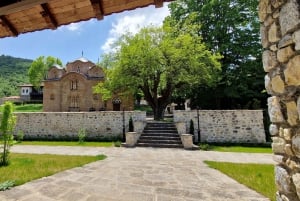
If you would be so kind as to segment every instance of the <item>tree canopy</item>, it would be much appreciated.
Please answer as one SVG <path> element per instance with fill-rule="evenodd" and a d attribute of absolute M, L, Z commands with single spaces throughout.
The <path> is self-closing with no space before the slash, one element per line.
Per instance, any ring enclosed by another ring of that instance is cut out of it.
<path fill-rule="evenodd" d="M 155 119 L 162 119 L 165 108 L 171 102 L 171 96 L 175 89 L 185 88 L 197 84 L 202 84 L 211 86 L 217 80 L 217 76 L 221 69 L 218 60 L 222 57 L 218 54 L 212 54 L 202 42 L 201 37 L 190 32 L 186 31 L 178 32 L 166 24 L 163 28 L 149 27 L 141 29 L 140 32 L 134 35 L 129 33 L 121 37 L 117 44 L 116 52 L 105 55 L 106 73 L 107 78 L 106 82 L 99 85 L 95 88 L 95 92 L 106 94 L 110 94 L 106 92 L 118 91 L 135 93 L 141 91 L 148 103 L 153 109 Z"/>
<path fill-rule="evenodd" d="M 250 101 L 252 105 L 257 100 L 264 100 L 267 95 L 261 93 L 264 88 L 263 70 L 261 60 L 261 54 L 262 50 L 260 42 L 259 25 L 257 13 L 258 0 L 252 0 L 247 1 L 241 0 L 178 0 L 173 2 L 169 6 L 171 13 L 170 19 L 172 23 L 183 30 L 186 28 L 185 23 L 188 22 L 198 27 L 197 33 L 203 38 L 203 41 L 211 51 L 220 53 L 223 57 L 220 61 L 222 65 L 222 77 L 215 87 L 199 86 L 193 90 L 198 92 L 190 95 L 194 101 L 192 104 L 211 109 L 228 109 L 242 107 L 248 107 Z"/>
<path fill-rule="evenodd" d="M 61 65 L 62 65 L 62 63 L 60 59 L 50 56 L 47 57 L 41 56 L 37 58 L 37 59 L 33 61 L 28 71 L 29 79 L 30 83 L 35 87 L 40 87 L 41 81 L 45 79 L 49 68 L 56 64 Z"/>

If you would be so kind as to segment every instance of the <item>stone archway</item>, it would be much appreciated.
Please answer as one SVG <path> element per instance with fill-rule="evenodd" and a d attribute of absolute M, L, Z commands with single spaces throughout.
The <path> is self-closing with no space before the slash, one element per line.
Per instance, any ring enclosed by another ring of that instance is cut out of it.
<path fill-rule="evenodd" d="M 268 92 L 271 96 L 268 100 L 268 108 L 271 121 L 272 122 L 269 128 L 273 142 L 272 146 L 274 154 L 274 159 L 277 163 L 275 167 L 275 179 L 278 192 L 276 196 L 277 201 L 293 201 L 300 200 L 300 123 L 299 119 L 300 109 L 300 20 L 300 0 L 260 0 L 259 7 L 259 16 L 261 24 L 261 31 L 262 45 L 264 49 L 263 56 L 263 66 L 266 73 L 265 80 L 265 85 Z"/>

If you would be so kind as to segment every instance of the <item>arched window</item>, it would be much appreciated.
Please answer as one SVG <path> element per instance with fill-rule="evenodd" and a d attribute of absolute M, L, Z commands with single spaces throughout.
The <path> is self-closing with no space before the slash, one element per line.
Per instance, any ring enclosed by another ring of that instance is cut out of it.
<path fill-rule="evenodd" d="M 71 80 L 70 85 L 70 89 L 73 90 L 77 90 L 78 88 L 78 80 Z"/>

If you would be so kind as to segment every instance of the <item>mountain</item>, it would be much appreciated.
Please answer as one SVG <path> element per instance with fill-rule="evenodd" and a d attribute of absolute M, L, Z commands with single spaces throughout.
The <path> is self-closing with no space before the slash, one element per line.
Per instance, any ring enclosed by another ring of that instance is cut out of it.
<path fill-rule="evenodd" d="M 19 95 L 19 90 L 18 86 L 25 83 L 29 83 L 28 72 L 28 70 L 30 66 L 33 61 L 28 59 L 18 58 L 13 57 L 11 56 L 1 55 L 0 58 L 0 97 Z"/>

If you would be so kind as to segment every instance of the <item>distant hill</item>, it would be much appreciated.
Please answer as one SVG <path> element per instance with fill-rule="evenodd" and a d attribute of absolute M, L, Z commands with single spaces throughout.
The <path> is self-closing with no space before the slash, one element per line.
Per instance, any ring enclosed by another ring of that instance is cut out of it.
<path fill-rule="evenodd" d="M 3 97 L 8 96 L 19 95 L 19 92 L 18 85 L 26 83 L 29 83 L 28 72 L 28 70 L 30 66 L 33 61 L 28 59 L 18 58 L 13 57 L 11 56 L 1 55 L 0 58 L 0 98 Z"/>

